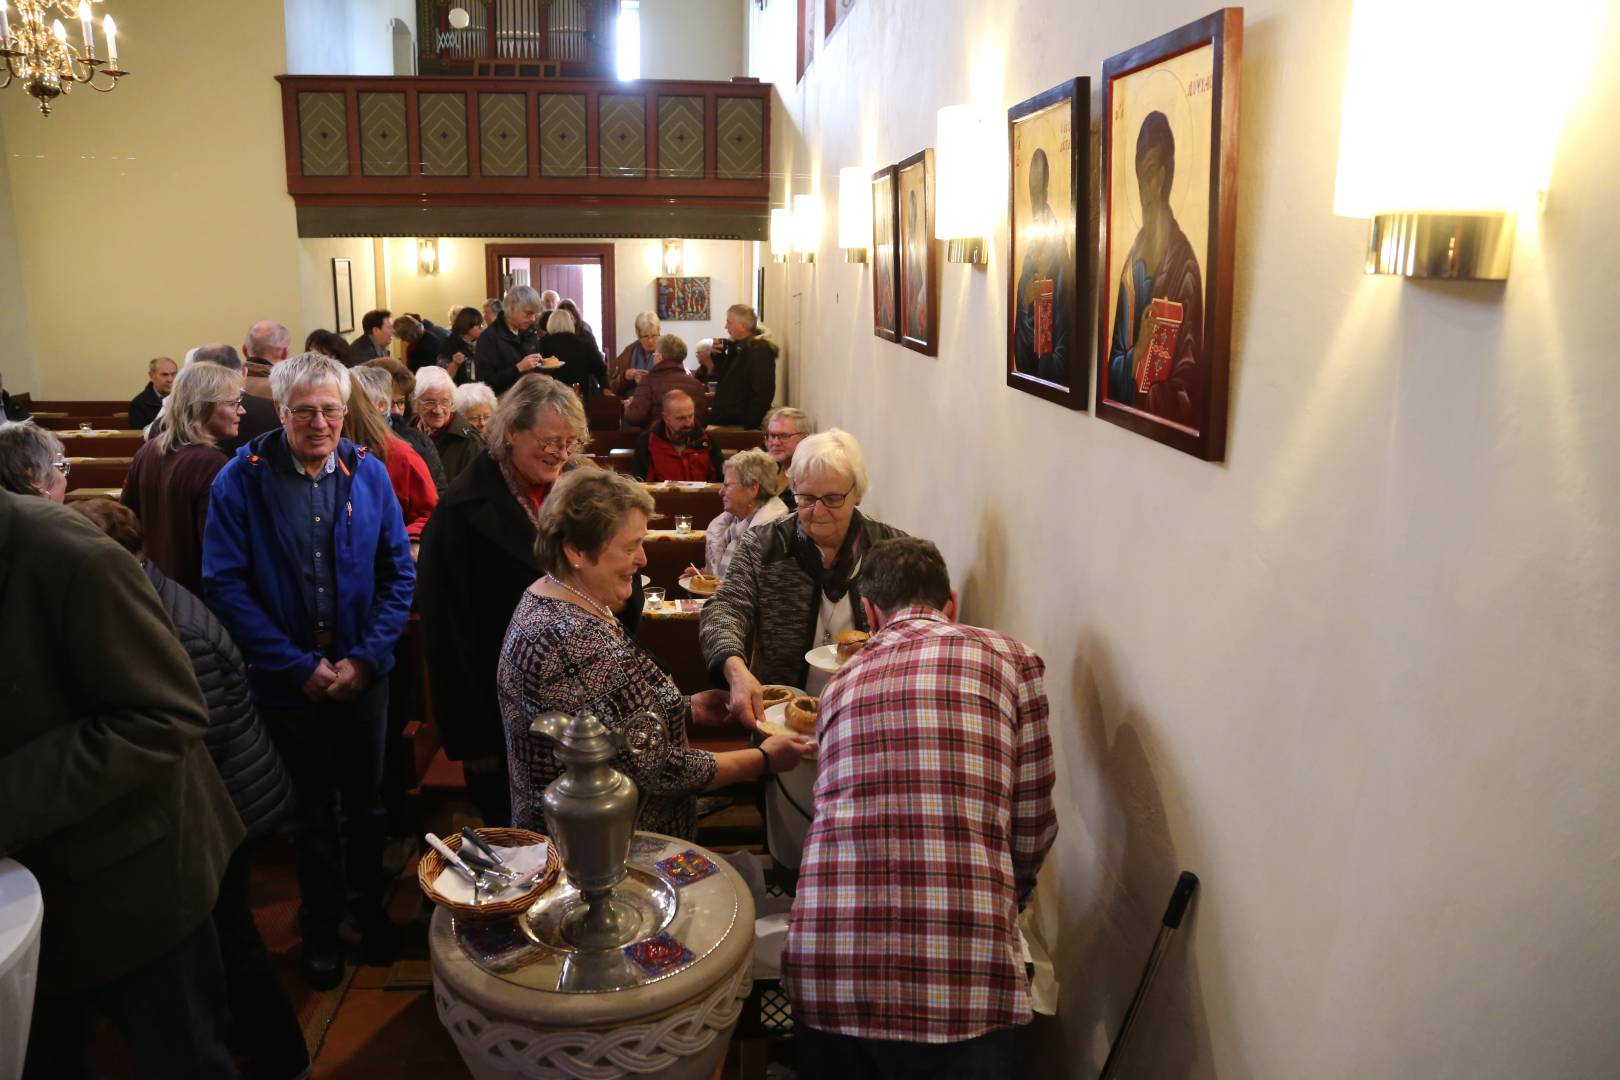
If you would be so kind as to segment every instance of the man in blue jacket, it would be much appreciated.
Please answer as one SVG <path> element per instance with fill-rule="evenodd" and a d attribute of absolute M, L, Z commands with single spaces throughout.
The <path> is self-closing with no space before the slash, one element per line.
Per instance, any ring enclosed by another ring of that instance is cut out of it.
<path fill-rule="evenodd" d="M 299 968 L 307 981 L 320 988 L 337 985 L 344 971 L 337 927 L 350 912 L 360 926 L 364 962 L 391 963 L 399 935 L 382 910 L 384 817 L 380 799 L 388 688 L 395 644 L 405 628 L 416 576 L 400 511 L 384 465 L 341 436 L 351 375 L 340 363 L 309 352 L 278 364 L 271 373 L 271 392 L 283 426 L 244 445 L 214 480 L 204 538 L 203 579 L 208 602 L 247 660 L 254 697 L 293 778 L 299 804 L 293 823 L 304 941 Z"/>

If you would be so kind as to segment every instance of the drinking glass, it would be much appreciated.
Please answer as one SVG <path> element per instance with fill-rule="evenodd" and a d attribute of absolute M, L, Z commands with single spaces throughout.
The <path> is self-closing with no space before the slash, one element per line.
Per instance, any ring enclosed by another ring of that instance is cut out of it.
<path fill-rule="evenodd" d="M 645 606 L 650 609 L 655 609 L 663 606 L 665 598 L 665 588 L 648 588 L 644 590 Z"/>
<path fill-rule="evenodd" d="M 693 519 L 691 515 L 677 515 L 675 519 L 676 525 L 676 531 L 679 536 L 685 536 L 689 535 L 692 529 Z"/>

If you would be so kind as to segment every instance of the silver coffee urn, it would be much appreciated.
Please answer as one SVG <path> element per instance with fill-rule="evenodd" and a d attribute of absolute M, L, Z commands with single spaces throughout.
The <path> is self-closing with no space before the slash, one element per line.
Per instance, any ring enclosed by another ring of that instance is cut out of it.
<path fill-rule="evenodd" d="M 612 766 L 620 746 L 595 715 L 551 713 L 534 720 L 531 731 L 553 741 L 566 770 L 544 792 L 544 815 L 565 872 L 517 919 L 482 921 L 459 919 L 441 907 L 432 918 L 430 946 L 437 1011 L 475 1078 L 560 1078 L 656 1077 L 707 1080 L 722 1060 L 751 983 L 754 925 L 753 899 L 744 880 L 720 856 L 675 837 L 634 831 L 639 795 L 634 781 Z"/>

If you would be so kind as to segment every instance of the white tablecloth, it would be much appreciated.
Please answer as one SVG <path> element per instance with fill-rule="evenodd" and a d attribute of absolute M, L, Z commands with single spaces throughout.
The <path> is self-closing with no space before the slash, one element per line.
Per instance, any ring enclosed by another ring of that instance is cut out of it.
<path fill-rule="evenodd" d="M 36 981 L 43 910 L 42 896 L 37 881 L 27 869 L 13 860 L 0 859 L 0 1077 L 15 1077 L 21 1074 L 28 1040 Z"/>

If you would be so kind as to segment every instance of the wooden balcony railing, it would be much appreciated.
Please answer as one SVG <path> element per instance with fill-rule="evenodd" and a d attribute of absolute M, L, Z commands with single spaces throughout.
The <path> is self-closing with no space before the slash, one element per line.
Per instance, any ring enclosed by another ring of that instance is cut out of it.
<path fill-rule="evenodd" d="M 771 86 L 750 80 L 728 82 L 446 77 L 281 76 L 288 190 L 299 207 L 470 207 L 559 205 L 705 207 L 767 213 Z"/>

